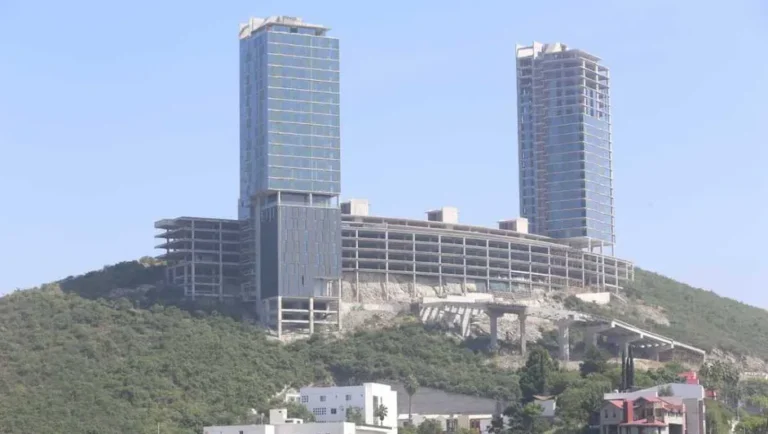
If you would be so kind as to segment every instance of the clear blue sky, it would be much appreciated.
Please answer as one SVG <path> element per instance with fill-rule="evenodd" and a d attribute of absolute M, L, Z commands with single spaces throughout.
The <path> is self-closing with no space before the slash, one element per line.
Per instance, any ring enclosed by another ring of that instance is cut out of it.
<path fill-rule="evenodd" d="M 561 41 L 599 55 L 611 69 L 618 254 L 646 268 L 761 306 L 768 307 L 768 203 L 768 138 L 768 2 L 760 0 L 708 1 L 550 1 L 545 3 L 504 1 L 243 1 L 134 0 L 129 2 L 0 0 L 0 292 L 27 287 L 153 253 L 153 220 L 182 215 L 235 217 L 238 188 L 238 24 L 251 16 L 294 15 L 332 27 L 342 49 L 342 197 L 368 197 L 374 214 L 421 218 L 425 210 L 443 205 L 458 206 L 463 222 L 487 225 L 518 214 L 514 43 Z"/>

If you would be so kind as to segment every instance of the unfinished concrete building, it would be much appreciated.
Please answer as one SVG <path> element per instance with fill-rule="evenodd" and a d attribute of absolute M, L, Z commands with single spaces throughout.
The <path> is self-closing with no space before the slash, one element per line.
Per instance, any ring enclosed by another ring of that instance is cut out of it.
<path fill-rule="evenodd" d="M 166 277 L 167 283 L 183 288 L 185 295 L 193 299 L 197 297 L 216 297 L 220 298 L 240 296 L 240 222 L 235 220 L 193 217 L 180 217 L 171 219 L 163 219 L 155 222 L 155 228 L 163 231 L 154 237 L 165 240 L 155 247 L 166 251 L 157 258 L 167 262 Z"/>
<path fill-rule="evenodd" d="M 368 207 L 357 202 L 353 204 L 342 204 L 342 211 L 359 213 L 342 215 L 342 247 L 343 295 L 346 300 L 356 300 L 373 288 L 382 288 L 387 297 L 404 298 L 474 292 L 524 292 L 562 290 L 598 292 L 615 292 L 634 277 L 634 268 L 631 262 L 572 246 L 568 240 L 559 240 L 524 232 L 527 225 L 524 219 L 501 221 L 498 229 L 466 225 L 458 223 L 458 210 L 448 207 L 428 212 L 428 220 L 418 220 L 367 216 Z"/>

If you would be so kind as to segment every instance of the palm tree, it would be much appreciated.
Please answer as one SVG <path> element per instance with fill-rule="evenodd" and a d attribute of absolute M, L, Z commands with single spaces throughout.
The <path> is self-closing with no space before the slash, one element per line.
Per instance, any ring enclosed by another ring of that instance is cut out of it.
<path fill-rule="evenodd" d="M 411 374 L 405 379 L 404 387 L 408 395 L 409 399 L 409 422 L 412 426 L 413 423 L 412 416 L 412 398 L 418 390 L 419 386 L 418 380 Z"/>
<path fill-rule="evenodd" d="M 379 419 L 380 422 L 379 425 L 383 425 L 383 421 L 387 416 L 388 415 L 388 411 L 387 407 L 382 404 L 380 404 L 374 411 L 374 417 Z"/>

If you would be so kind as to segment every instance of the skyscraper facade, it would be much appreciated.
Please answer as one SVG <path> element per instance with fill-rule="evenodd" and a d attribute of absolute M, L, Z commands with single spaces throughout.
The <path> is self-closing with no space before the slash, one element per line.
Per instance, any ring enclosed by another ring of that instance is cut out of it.
<path fill-rule="evenodd" d="M 529 220 L 529 232 L 556 238 L 566 238 L 585 246 L 611 246 L 615 243 L 612 174 L 612 150 L 609 87 L 609 71 L 596 56 L 560 43 L 547 44 L 535 43 L 530 46 L 517 46 L 517 75 L 520 214 Z"/>
<path fill-rule="evenodd" d="M 280 295 L 308 297 L 322 294 L 325 282 L 340 279 L 341 236 L 338 198 L 340 187 L 339 54 L 338 40 L 327 35 L 329 28 L 304 22 L 300 18 L 280 16 L 263 19 L 253 18 L 240 26 L 240 181 L 239 216 L 244 230 L 242 254 L 243 293 L 258 300 Z"/>

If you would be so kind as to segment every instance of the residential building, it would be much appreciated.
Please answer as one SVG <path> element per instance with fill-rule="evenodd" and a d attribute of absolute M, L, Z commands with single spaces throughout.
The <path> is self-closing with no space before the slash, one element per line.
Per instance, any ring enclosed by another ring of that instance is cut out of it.
<path fill-rule="evenodd" d="M 357 386 L 307 387 L 300 388 L 301 402 L 314 414 L 317 422 L 342 422 L 347 420 L 347 412 L 357 408 L 361 411 L 365 425 L 387 427 L 389 434 L 396 434 L 398 416 L 397 412 L 398 406 L 397 392 L 393 390 L 390 385 L 375 383 L 365 383 Z M 377 415 L 377 409 L 382 406 L 386 409 L 386 415 L 382 421 Z"/>
<path fill-rule="evenodd" d="M 653 397 L 641 397 L 634 400 L 608 400 L 601 410 L 600 434 L 686 434 L 685 406 L 681 398 L 667 397 L 663 398 Z"/>
<path fill-rule="evenodd" d="M 663 401 L 675 405 L 682 404 L 684 408 L 684 418 L 685 434 L 706 434 L 706 408 L 704 399 L 706 395 L 704 387 L 697 384 L 670 383 L 654 387 L 623 393 L 618 392 L 605 394 L 604 399 L 606 403 L 613 402 L 628 402 L 641 400 L 652 401 L 659 398 Z M 658 397 L 661 390 L 667 391 L 671 396 Z M 609 426 L 616 417 L 610 412 Z M 609 416 L 601 414 L 601 426 L 604 418 Z M 624 422 L 628 420 L 623 414 Z M 634 411 L 634 415 L 640 414 Z"/>
<path fill-rule="evenodd" d="M 561 43 L 544 44 L 535 42 L 530 46 L 517 46 L 518 139 L 520 215 L 529 221 L 529 232 L 555 238 L 565 238 L 579 240 L 585 248 L 611 246 L 615 243 L 612 173 L 612 147 L 608 67 L 602 65 L 599 58 L 582 50 L 572 49 Z"/>
<path fill-rule="evenodd" d="M 309 322 L 309 298 L 318 297 L 314 306 L 325 310 L 338 289 L 341 272 L 341 234 L 338 198 L 340 187 L 339 40 L 328 35 L 329 28 L 304 22 L 300 17 L 275 16 L 264 19 L 254 17 L 240 27 L 240 184 L 239 217 L 243 225 L 243 293 L 249 299 L 258 301 L 262 317 L 278 326 L 283 322 L 283 308 L 301 311 L 301 318 L 292 318 L 286 323 Z M 282 297 L 290 297 L 290 306 L 284 306 Z"/>
<path fill-rule="evenodd" d="M 272 409 L 270 412 L 270 419 L 268 424 L 256 425 L 246 425 L 212 426 L 204 427 L 203 434 L 388 434 L 390 431 L 385 427 L 362 425 L 341 421 L 342 422 L 325 422 L 305 423 L 300 419 L 295 419 L 287 418 L 287 409 Z"/>
<path fill-rule="evenodd" d="M 155 236 L 165 241 L 155 247 L 166 252 L 157 258 L 166 262 L 166 282 L 182 288 L 185 295 L 193 299 L 197 297 L 213 297 L 222 298 L 240 295 L 240 225 L 237 220 L 191 217 L 179 217 L 171 219 L 163 219 L 155 222 L 155 228 L 163 231 Z"/>

